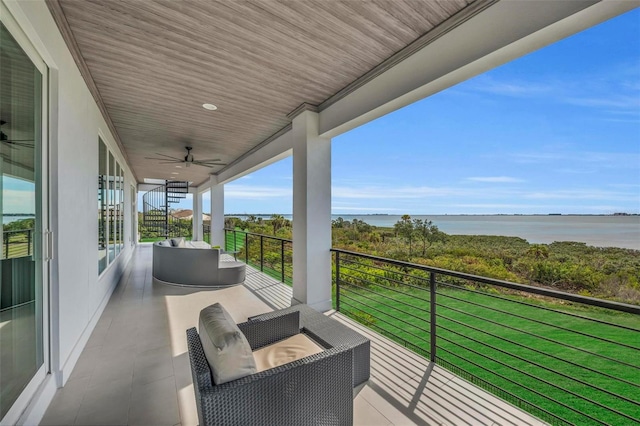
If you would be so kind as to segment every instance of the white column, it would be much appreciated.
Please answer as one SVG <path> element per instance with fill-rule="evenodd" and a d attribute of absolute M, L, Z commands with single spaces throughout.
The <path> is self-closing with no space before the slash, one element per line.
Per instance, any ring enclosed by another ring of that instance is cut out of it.
<path fill-rule="evenodd" d="M 292 304 L 305 303 L 319 311 L 325 311 L 331 309 L 331 159 L 331 139 L 318 137 L 318 113 L 306 110 L 294 117 L 292 130 L 293 140 L 293 295 Z"/>
<path fill-rule="evenodd" d="M 195 241 L 202 241 L 203 239 L 202 221 L 203 209 L 203 202 L 202 195 L 196 187 L 196 191 L 193 195 L 193 210 L 192 227 L 193 225 L 192 234 L 192 239 Z"/>
<path fill-rule="evenodd" d="M 219 246 L 223 249 L 225 245 L 224 226 L 224 184 L 218 184 L 215 176 L 211 176 L 211 237 L 210 241 L 212 246 Z"/>

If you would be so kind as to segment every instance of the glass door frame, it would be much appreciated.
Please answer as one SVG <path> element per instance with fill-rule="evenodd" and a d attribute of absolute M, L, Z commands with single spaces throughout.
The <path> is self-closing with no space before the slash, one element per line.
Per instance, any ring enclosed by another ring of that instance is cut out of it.
<path fill-rule="evenodd" d="M 3 0 L 0 0 L 0 20 L 37 69 L 42 74 L 41 99 L 41 117 L 40 121 L 41 129 L 41 157 L 35 162 L 36 166 L 40 166 L 41 190 L 40 198 L 36 200 L 36 215 L 41 217 L 41 231 L 39 237 L 34 238 L 34 244 L 41 244 L 41 269 L 35 272 L 40 274 L 40 284 L 42 288 L 42 347 L 43 362 L 20 395 L 6 414 L 0 421 L 3 424 L 13 424 L 17 422 L 43 382 L 51 369 L 50 362 L 51 332 L 50 323 L 51 304 L 50 295 L 50 265 L 52 258 L 53 241 L 50 229 L 49 198 L 49 166 L 49 68 L 30 40 L 16 20 Z M 39 280 L 36 276 L 36 285 Z"/>

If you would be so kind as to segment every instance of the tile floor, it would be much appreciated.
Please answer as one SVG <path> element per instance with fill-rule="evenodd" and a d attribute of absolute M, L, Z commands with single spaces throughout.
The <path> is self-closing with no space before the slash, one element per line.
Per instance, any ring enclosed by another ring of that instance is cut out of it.
<path fill-rule="evenodd" d="M 140 245 L 137 250 L 89 340 L 66 385 L 58 390 L 41 423 L 47 425 L 194 425 L 198 422 L 186 345 L 185 329 L 196 325 L 200 309 L 218 301 L 225 306 L 236 321 L 241 322 L 251 316 L 290 305 L 291 289 L 255 270 L 249 270 L 245 285 L 219 290 L 192 289 L 162 284 L 151 277 L 152 246 Z M 354 400 L 354 423 L 360 425 L 461 424 L 519 424 L 538 425 L 542 422 L 439 367 L 431 368 L 426 360 L 339 314 L 332 312 L 334 318 L 361 332 L 372 340 L 372 377 L 368 384 L 360 389 Z"/>

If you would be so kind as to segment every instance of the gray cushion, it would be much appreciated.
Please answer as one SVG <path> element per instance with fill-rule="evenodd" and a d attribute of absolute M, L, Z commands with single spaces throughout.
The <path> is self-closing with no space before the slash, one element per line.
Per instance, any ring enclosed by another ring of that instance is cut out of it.
<path fill-rule="evenodd" d="M 249 343 L 230 315 L 220 304 L 216 303 L 203 309 L 200 313 L 199 324 L 199 334 L 204 352 L 211 369 L 213 381 L 217 385 L 231 381 L 253 374 L 257 372 L 256 364 Z"/>
<path fill-rule="evenodd" d="M 158 244 L 159 246 L 163 246 L 167 247 L 171 246 L 171 243 L 167 240 L 161 240 L 163 241 L 159 241 Z"/>
<path fill-rule="evenodd" d="M 185 247 L 184 239 L 182 238 L 173 238 L 169 241 L 171 241 L 171 246 L 176 247 Z"/>

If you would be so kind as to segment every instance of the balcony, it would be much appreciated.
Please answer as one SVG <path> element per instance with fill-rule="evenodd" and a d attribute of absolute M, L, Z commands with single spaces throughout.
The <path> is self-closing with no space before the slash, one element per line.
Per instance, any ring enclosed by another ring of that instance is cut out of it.
<path fill-rule="evenodd" d="M 244 321 L 250 316 L 289 306 L 293 290 L 276 278 L 279 272 L 272 270 L 265 272 L 264 256 L 252 261 L 253 252 L 264 254 L 267 244 L 287 245 L 286 241 L 278 243 L 255 235 L 237 235 L 235 240 L 228 231 L 227 245 L 237 244 L 243 239 L 255 242 L 249 253 L 241 248 L 236 255 L 243 261 L 245 254 L 249 262 L 246 282 L 242 285 L 222 290 L 189 289 L 159 283 L 151 277 L 151 246 L 139 246 L 88 342 L 67 384 L 58 391 L 41 424 L 197 424 L 197 417 L 184 330 L 197 324 L 198 310 L 214 302 L 221 302 L 237 321 Z M 418 321 L 413 310 L 400 319 L 409 322 L 402 330 L 393 332 L 385 323 L 394 312 L 364 318 L 372 328 L 367 327 L 340 312 L 330 311 L 328 315 L 372 339 L 371 379 L 366 386 L 356 390 L 354 401 L 354 423 L 363 425 L 392 424 L 545 424 L 513 403 L 533 412 L 551 423 L 564 423 L 562 418 L 521 398 L 513 398 L 513 392 L 493 386 L 486 380 L 478 380 L 479 374 L 470 374 L 462 364 L 475 362 L 467 347 L 457 351 L 463 358 L 458 366 L 447 359 L 452 346 L 439 334 L 436 363 L 429 362 L 432 350 L 427 324 L 426 346 L 405 340 L 404 347 L 396 343 L 422 326 L 421 321 L 429 321 L 429 312 Z M 386 301 L 367 302 L 367 293 L 356 288 L 357 284 L 346 271 L 370 260 L 367 256 L 338 252 L 337 270 L 339 286 L 336 301 L 347 315 L 354 310 L 374 312 Z M 576 397 L 574 390 L 565 389 L 563 394 L 549 394 L 561 404 Z M 509 403 L 464 379 L 452 371 L 506 398 Z M 610 361 L 635 363 L 631 355 Z M 621 379 L 615 383 L 633 387 L 638 385 Z M 504 352 L 517 349 L 517 343 L 512 343 Z M 451 315 L 439 306 L 438 315 Z M 377 267 L 390 269 L 390 265 L 378 263 Z M 623 399 L 631 398 L 632 393 L 623 393 Z M 557 362 L 543 367 L 558 368 Z M 637 330 L 628 329 L 636 337 Z M 634 341 L 627 341 L 630 349 Z M 606 348 L 597 355 L 605 355 Z"/>

